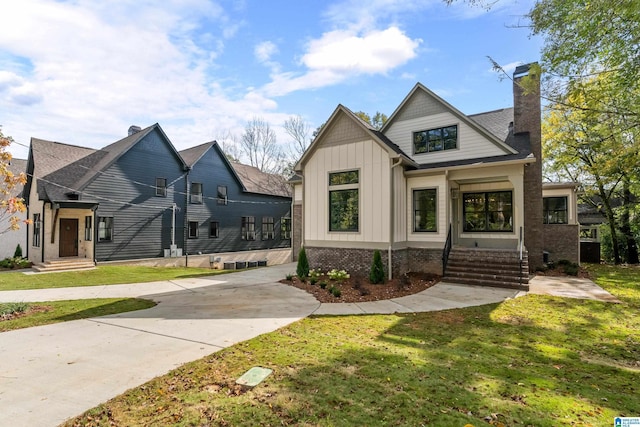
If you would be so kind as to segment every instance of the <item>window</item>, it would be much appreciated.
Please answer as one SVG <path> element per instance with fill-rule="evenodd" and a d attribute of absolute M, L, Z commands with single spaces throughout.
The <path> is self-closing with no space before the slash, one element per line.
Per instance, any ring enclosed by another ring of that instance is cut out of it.
<path fill-rule="evenodd" d="M 196 221 L 189 221 L 188 224 L 188 237 L 189 239 L 193 239 L 198 238 L 198 222 Z"/>
<path fill-rule="evenodd" d="M 196 203 L 201 204 L 203 201 L 202 183 L 197 183 L 193 182 L 192 184 L 191 182 L 191 188 L 190 199 L 191 203 Z"/>
<path fill-rule="evenodd" d="M 215 221 L 211 221 L 209 225 L 209 237 L 212 238 L 218 238 L 219 236 L 219 222 Z"/>
<path fill-rule="evenodd" d="M 227 192 L 227 186 L 218 185 L 217 190 L 217 196 L 218 204 L 221 205 L 227 205 L 228 201 Z"/>
<path fill-rule="evenodd" d="M 568 224 L 567 196 L 562 197 L 547 197 L 543 198 L 543 220 L 544 224 Z"/>
<path fill-rule="evenodd" d="M 85 216 L 85 235 L 84 237 L 85 241 L 91 241 L 93 232 L 92 229 L 92 216 Z"/>
<path fill-rule="evenodd" d="M 291 218 L 281 218 L 281 238 L 284 239 L 291 239 Z"/>
<path fill-rule="evenodd" d="M 35 247 L 40 247 L 41 229 L 41 225 L 40 214 L 34 214 L 33 217 L 33 232 L 32 245 Z"/>
<path fill-rule="evenodd" d="M 437 231 L 437 212 L 436 214 L 437 196 L 436 189 L 421 189 L 413 191 L 414 228 L 414 232 L 433 232 Z"/>
<path fill-rule="evenodd" d="M 255 217 L 252 216 L 242 217 L 241 235 L 242 240 L 255 240 Z"/>
<path fill-rule="evenodd" d="M 113 241 L 113 217 L 98 217 L 98 242 Z"/>
<path fill-rule="evenodd" d="M 513 218 L 512 195 L 511 191 L 465 193 L 463 197 L 464 232 L 502 232 L 513 231 Z"/>
<path fill-rule="evenodd" d="M 594 225 L 588 226 L 580 226 L 580 241 L 591 241 L 595 242 L 599 241 L 599 227 Z"/>
<path fill-rule="evenodd" d="M 275 239 L 274 217 L 263 217 L 262 220 L 262 240 L 270 240 Z"/>
<path fill-rule="evenodd" d="M 329 231 L 340 232 L 357 232 L 359 228 L 359 170 L 339 172 L 329 174 Z"/>
<path fill-rule="evenodd" d="M 457 125 L 452 125 L 452 126 L 437 128 L 413 133 L 414 154 L 417 154 L 447 150 L 457 148 Z"/>
<path fill-rule="evenodd" d="M 165 197 L 167 196 L 167 180 L 164 178 L 156 178 L 156 196 Z"/>

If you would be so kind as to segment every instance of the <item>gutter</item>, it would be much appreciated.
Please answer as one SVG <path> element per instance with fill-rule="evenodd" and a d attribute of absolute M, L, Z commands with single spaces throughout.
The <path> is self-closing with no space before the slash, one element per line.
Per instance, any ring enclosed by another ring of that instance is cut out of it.
<path fill-rule="evenodd" d="M 395 223 L 394 206 L 394 197 L 395 193 L 394 188 L 394 168 L 402 164 L 402 158 L 398 158 L 397 163 L 393 163 L 390 170 L 390 226 L 389 230 L 390 234 L 389 238 L 388 255 L 388 280 L 392 280 L 393 275 L 392 268 L 392 249 L 394 242 L 394 227 Z"/>

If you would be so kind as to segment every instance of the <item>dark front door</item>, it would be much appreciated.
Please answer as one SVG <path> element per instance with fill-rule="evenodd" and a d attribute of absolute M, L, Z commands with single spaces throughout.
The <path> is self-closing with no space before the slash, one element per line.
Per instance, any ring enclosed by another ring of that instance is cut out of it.
<path fill-rule="evenodd" d="M 61 218 L 60 221 L 59 256 L 66 257 L 78 256 L 78 219 L 67 219 Z"/>

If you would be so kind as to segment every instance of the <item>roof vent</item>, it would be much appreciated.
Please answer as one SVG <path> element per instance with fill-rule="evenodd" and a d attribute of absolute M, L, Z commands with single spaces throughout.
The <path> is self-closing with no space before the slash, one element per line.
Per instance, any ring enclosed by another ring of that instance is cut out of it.
<path fill-rule="evenodd" d="M 141 131 L 141 127 L 136 125 L 131 125 L 128 130 L 128 136 L 130 136 Z"/>

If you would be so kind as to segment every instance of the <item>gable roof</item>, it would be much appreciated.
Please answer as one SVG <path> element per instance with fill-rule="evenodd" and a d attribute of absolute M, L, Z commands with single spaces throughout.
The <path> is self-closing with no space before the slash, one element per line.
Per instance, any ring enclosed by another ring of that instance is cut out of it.
<path fill-rule="evenodd" d="M 193 167 L 209 150 L 214 149 L 233 175 L 244 191 L 254 193 L 285 197 L 291 197 L 291 190 L 284 177 L 279 175 L 264 173 L 255 167 L 234 162 L 230 162 L 216 141 L 211 141 L 179 152 L 189 167 Z"/>
<path fill-rule="evenodd" d="M 454 115 L 456 118 L 470 127 L 507 153 L 510 154 L 517 154 L 516 150 L 504 142 L 504 139 L 488 130 L 484 125 L 492 125 L 491 118 L 482 117 L 475 121 L 471 117 L 466 115 L 430 90 L 422 84 L 418 82 L 391 115 L 380 131 L 384 134 L 401 114 L 404 111 L 408 108 L 412 99 L 420 92 L 426 94 L 430 99 L 434 101 L 440 112 L 446 111 Z M 495 130 L 500 134 L 504 133 L 496 128 Z M 483 116 L 482 114 L 477 116 Z"/>
<path fill-rule="evenodd" d="M 154 130 L 159 132 L 175 155 L 177 160 L 186 168 L 186 164 L 159 125 L 157 123 L 138 132 L 134 133 L 99 150 L 33 138 L 31 140 L 29 167 L 33 169 L 30 174 L 38 179 L 38 195 L 45 200 L 65 200 L 68 193 L 81 191 L 137 143 Z"/>
<path fill-rule="evenodd" d="M 381 132 L 372 127 L 371 125 L 360 118 L 349 109 L 341 104 L 339 104 L 325 124 L 297 163 L 294 168 L 298 172 L 307 160 L 318 147 L 323 138 L 329 131 L 333 123 L 337 121 L 338 117 L 344 115 L 357 124 L 368 136 L 391 154 L 394 154 L 402 159 L 406 163 L 413 166 L 418 166 L 410 157 L 406 155 L 400 147 L 394 143 Z"/>
<path fill-rule="evenodd" d="M 13 174 L 14 176 L 18 176 L 22 173 L 26 173 L 27 164 L 27 160 L 25 159 L 12 158 L 7 164 L 7 170 Z M 14 197 L 14 196 L 18 197 L 22 197 L 21 194 L 23 192 L 24 186 L 22 185 L 17 185 L 9 192 L 9 196 Z"/>

